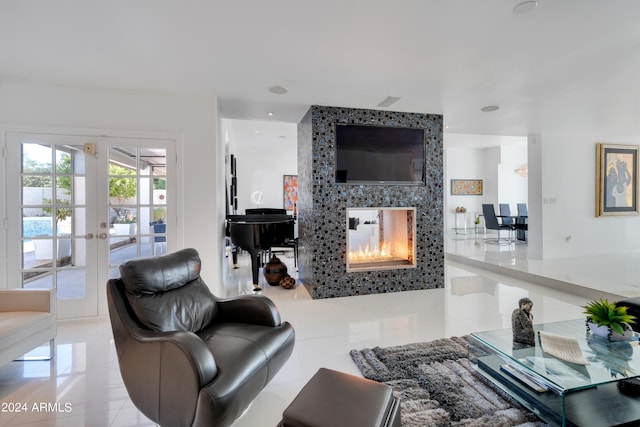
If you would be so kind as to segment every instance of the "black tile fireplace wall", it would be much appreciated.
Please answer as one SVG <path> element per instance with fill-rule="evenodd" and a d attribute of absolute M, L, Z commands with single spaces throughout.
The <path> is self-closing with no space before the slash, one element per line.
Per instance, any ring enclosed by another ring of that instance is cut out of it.
<path fill-rule="evenodd" d="M 298 193 L 299 279 L 316 299 L 444 287 L 443 170 L 442 115 L 423 114 L 321 106 L 312 106 L 298 125 Z M 419 128 L 425 129 L 425 186 L 381 185 L 348 185 L 335 183 L 336 156 L 335 141 L 335 123 L 362 124 Z M 416 207 L 416 268 L 352 272 L 346 272 L 346 211 L 347 207 Z"/>

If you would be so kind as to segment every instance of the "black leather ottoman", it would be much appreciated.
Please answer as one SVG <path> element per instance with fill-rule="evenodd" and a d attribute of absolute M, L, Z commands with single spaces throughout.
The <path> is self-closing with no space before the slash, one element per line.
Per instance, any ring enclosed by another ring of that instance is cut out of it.
<path fill-rule="evenodd" d="M 293 401 L 284 411 L 279 427 L 400 427 L 400 402 L 393 397 L 391 388 L 387 385 L 352 375 L 324 368 L 320 368 L 303 388 Z"/>
<path fill-rule="evenodd" d="M 640 332 L 640 297 L 635 297 L 637 298 L 632 298 L 624 300 L 618 301 L 617 304 L 619 306 L 627 306 L 628 308 L 627 313 L 632 315 L 636 317 L 635 323 L 631 323 L 630 325 L 635 332 Z"/>

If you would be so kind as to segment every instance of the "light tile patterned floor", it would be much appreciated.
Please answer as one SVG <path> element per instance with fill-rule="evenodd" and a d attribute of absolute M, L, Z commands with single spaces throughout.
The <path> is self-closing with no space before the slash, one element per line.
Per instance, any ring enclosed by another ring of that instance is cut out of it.
<path fill-rule="evenodd" d="M 535 323 L 578 318 L 582 316 L 580 306 L 588 300 L 568 285 L 559 290 L 545 285 L 553 284 L 536 274 L 559 271 L 559 275 L 572 276 L 573 281 L 583 277 L 598 282 L 594 277 L 600 269 L 592 260 L 567 260 L 568 269 L 563 273 L 560 262 L 534 267 L 526 257 L 526 245 L 520 244 L 507 248 L 485 243 L 483 239 L 455 236 L 446 242 L 452 260 L 446 261 L 446 287 L 442 289 L 319 300 L 312 300 L 302 286 L 291 290 L 264 285 L 264 293 L 275 301 L 284 319 L 292 323 L 296 330 L 296 345 L 293 355 L 285 367 L 256 399 L 248 410 L 233 426 L 240 427 L 272 426 L 277 424 L 284 409 L 320 366 L 356 374 L 358 373 L 348 354 L 351 349 L 378 346 L 390 346 L 466 334 L 473 331 L 509 327 L 511 313 L 520 297 L 529 296 L 534 302 Z M 12 362 L 0 368 L 0 426 L 144 426 L 153 424 L 135 409 L 128 397 L 120 376 L 108 318 L 96 318 L 60 322 L 57 343 L 58 354 L 54 362 Z M 247 257 L 241 257 L 241 269 L 225 269 L 224 297 L 251 292 L 249 263 Z M 500 274 L 500 269 L 528 269 L 530 282 Z M 624 288 L 609 277 L 609 293 Z M 293 272 L 293 259 L 286 254 L 282 258 Z M 607 266 L 615 262 L 599 258 Z M 474 266 L 464 265 L 465 256 Z"/>

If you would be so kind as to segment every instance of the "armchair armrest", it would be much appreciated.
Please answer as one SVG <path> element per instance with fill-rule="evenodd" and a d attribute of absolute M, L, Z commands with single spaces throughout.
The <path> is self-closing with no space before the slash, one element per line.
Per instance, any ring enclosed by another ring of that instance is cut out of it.
<path fill-rule="evenodd" d="M 147 349 L 160 355 L 164 375 L 168 375 L 166 370 L 176 376 L 175 381 L 180 382 L 184 381 L 184 376 L 188 369 L 198 375 L 199 388 L 209 383 L 216 377 L 218 372 L 214 357 L 207 345 L 195 333 L 178 331 L 164 332 L 157 332 L 140 329 L 132 334 L 132 338 L 137 341 L 139 348 L 148 347 Z"/>
<path fill-rule="evenodd" d="M 182 408 L 186 403 L 196 401 L 200 390 L 215 379 L 218 372 L 213 355 L 202 340 L 195 333 L 178 331 L 166 332 L 158 332 L 141 329 L 135 329 L 125 343 L 121 344 L 118 352 L 120 371 L 130 397 L 134 404 L 150 419 L 162 419 L 177 408 Z M 172 389 L 172 393 L 165 392 Z"/>
<path fill-rule="evenodd" d="M 234 298 L 224 299 L 217 299 L 217 303 L 220 318 L 225 321 L 249 323 L 252 324 L 276 327 L 282 323 L 279 311 L 273 302 L 267 297 L 260 295 L 242 296 Z"/>
<path fill-rule="evenodd" d="M 55 292 L 50 289 L 6 289 L 0 290 L 0 312 L 30 311 L 56 313 L 56 299 Z"/>

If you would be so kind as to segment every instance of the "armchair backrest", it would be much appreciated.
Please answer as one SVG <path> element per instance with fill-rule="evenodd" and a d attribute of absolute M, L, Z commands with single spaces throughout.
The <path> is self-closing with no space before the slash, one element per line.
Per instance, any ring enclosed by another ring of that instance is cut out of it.
<path fill-rule="evenodd" d="M 185 249 L 159 257 L 130 260 L 120 266 L 121 278 L 129 305 L 139 321 L 147 328 L 154 331 L 186 331 L 197 332 L 210 323 L 217 314 L 216 299 L 200 277 L 201 261 L 198 252 L 194 249 Z"/>

